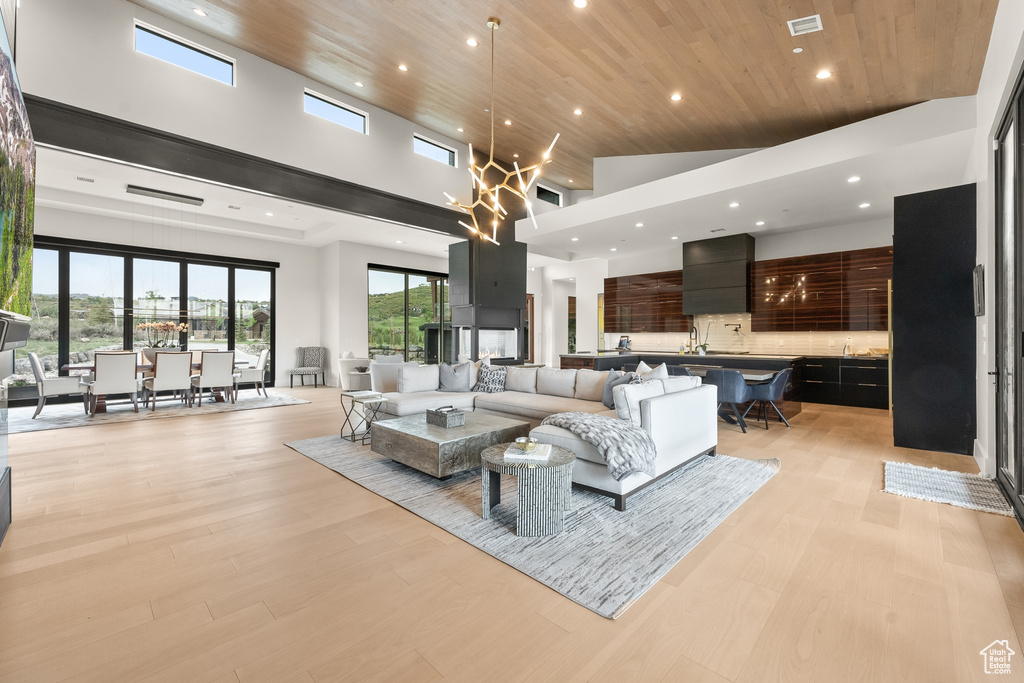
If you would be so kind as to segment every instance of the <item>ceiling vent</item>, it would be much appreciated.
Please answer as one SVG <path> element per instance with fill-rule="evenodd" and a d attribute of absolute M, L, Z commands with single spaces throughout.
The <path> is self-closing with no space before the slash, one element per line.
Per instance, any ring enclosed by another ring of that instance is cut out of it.
<path fill-rule="evenodd" d="M 823 30 L 820 14 L 788 21 L 787 22 L 792 36 L 798 36 Z"/>
<path fill-rule="evenodd" d="M 132 185 L 127 185 L 126 190 L 127 193 L 172 201 L 198 206 L 204 205 L 204 199 L 160 190 Z"/>

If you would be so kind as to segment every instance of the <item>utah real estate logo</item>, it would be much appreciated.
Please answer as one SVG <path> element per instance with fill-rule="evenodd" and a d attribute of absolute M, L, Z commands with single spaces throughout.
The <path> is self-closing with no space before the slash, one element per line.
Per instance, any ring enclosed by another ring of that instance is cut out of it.
<path fill-rule="evenodd" d="M 1010 659 L 1015 653 L 1009 646 L 1008 640 L 995 640 L 980 652 L 984 659 L 984 670 L 985 674 L 1011 674 L 1011 666 Z"/>

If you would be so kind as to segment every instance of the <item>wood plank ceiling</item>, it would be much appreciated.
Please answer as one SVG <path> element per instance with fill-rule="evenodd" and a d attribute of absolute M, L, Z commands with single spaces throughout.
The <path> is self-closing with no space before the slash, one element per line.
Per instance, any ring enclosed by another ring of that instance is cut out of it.
<path fill-rule="evenodd" d="M 134 0 L 136 4 L 434 130 L 486 150 L 489 140 L 489 15 L 503 21 L 496 37 L 496 157 L 510 159 L 515 152 L 531 163 L 559 131 L 562 135 L 546 176 L 580 190 L 591 186 L 594 157 L 771 146 L 931 99 L 976 94 L 998 0 L 595 0 L 580 10 L 569 0 L 288 0 Z M 824 31 L 792 38 L 785 21 L 820 13 Z M 814 76 L 823 69 L 835 74 L 821 81 Z M 192 8 L 201 7 L 209 16 L 197 17 Z M 466 44 L 471 36 L 481 43 L 474 49 Z"/>

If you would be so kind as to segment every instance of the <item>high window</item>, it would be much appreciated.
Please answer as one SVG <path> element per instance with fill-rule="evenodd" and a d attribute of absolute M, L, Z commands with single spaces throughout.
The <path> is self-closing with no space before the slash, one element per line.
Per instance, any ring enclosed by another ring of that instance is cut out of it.
<path fill-rule="evenodd" d="M 64 364 L 90 361 L 97 350 L 139 350 L 145 347 L 172 346 L 188 350 L 205 349 L 234 350 L 237 358 L 255 363 L 262 348 L 269 348 L 272 378 L 275 263 L 68 240 L 36 235 L 33 259 L 32 327 L 28 345 L 15 351 L 15 377 L 10 381 L 13 399 L 23 398 L 16 387 L 35 383 L 27 353 L 38 353 L 47 377 L 69 374 Z"/>
<path fill-rule="evenodd" d="M 234 62 L 228 58 L 178 37 L 138 23 L 135 26 L 135 49 L 139 52 L 230 85 L 234 85 Z"/>
<path fill-rule="evenodd" d="M 456 152 L 455 150 L 418 135 L 413 135 L 413 149 L 415 153 L 445 164 L 456 168 L 457 164 Z"/>
<path fill-rule="evenodd" d="M 538 184 L 537 187 L 537 199 L 560 207 L 562 206 L 562 195 L 561 193 Z"/>
<path fill-rule="evenodd" d="M 452 361 L 451 320 L 447 276 L 443 274 L 392 269 L 372 265 L 368 270 L 368 313 L 369 353 L 371 358 L 378 354 L 389 355 L 399 353 L 407 360 L 431 364 Z"/>
<path fill-rule="evenodd" d="M 304 93 L 304 111 L 360 133 L 367 134 L 367 114 L 354 109 L 307 89 Z"/>

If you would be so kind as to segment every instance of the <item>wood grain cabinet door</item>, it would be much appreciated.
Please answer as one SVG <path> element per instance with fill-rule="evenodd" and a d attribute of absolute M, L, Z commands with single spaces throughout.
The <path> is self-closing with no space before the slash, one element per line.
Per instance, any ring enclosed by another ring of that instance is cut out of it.
<path fill-rule="evenodd" d="M 794 315 L 793 330 L 798 331 L 831 331 L 843 329 L 842 264 L 841 253 L 829 253 L 792 259 L 792 270 L 793 285 L 791 291 Z"/>
<path fill-rule="evenodd" d="M 888 281 L 892 276 L 892 246 L 843 253 L 843 329 L 855 331 L 867 330 L 882 331 L 888 330 Z"/>

